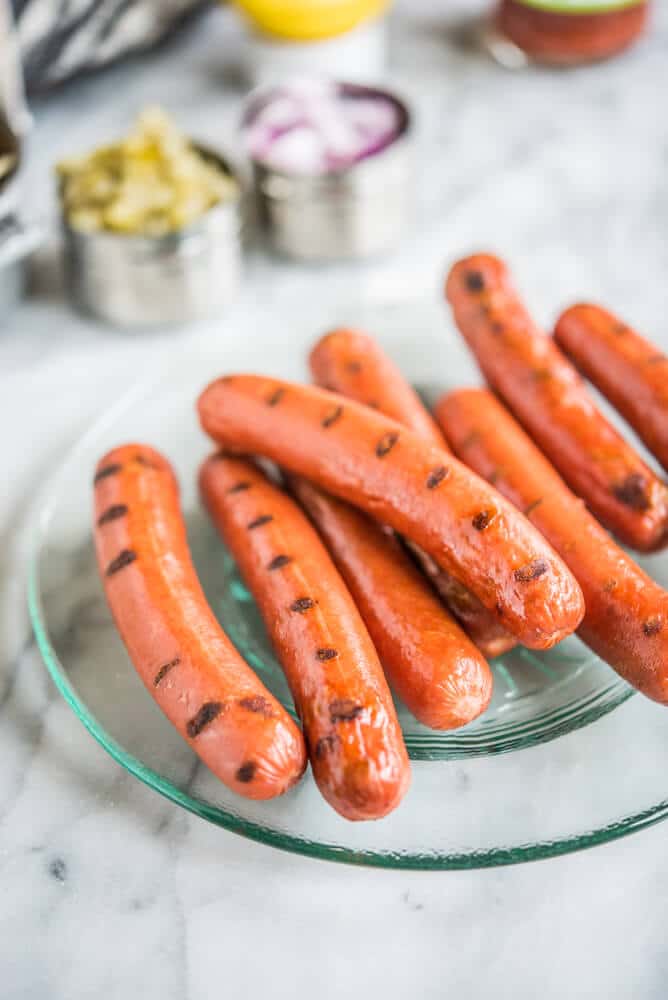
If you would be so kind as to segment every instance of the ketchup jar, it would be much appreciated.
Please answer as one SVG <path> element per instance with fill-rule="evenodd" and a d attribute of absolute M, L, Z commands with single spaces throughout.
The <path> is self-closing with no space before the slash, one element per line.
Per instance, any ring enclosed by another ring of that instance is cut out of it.
<path fill-rule="evenodd" d="M 645 30 L 650 12 L 651 0 L 501 0 L 496 12 L 495 26 L 505 40 L 518 49 L 531 61 L 560 66 L 568 66 L 605 59 L 620 53 L 636 41 Z"/>

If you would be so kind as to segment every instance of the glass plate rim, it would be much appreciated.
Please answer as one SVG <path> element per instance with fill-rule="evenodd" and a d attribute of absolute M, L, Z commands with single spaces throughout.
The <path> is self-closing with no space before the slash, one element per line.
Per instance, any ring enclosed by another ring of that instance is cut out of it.
<path fill-rule="evenodd" d="M 556 857 L 604 844 L 650 827 L 668 818 L 668 799 L 590 832 L 508 848 L 497 848 L 455 853 L 378 851 L 367 849 L 356 850 L 272 830 L 260 823 L 239 817 L 221 808 L 214 807 L 197 797 L 182 792 L 159 774 L 121 746 L 98 721 L 71 685 L 48 636 L 40 594 L 38 562 L 43 536 L 51 515 L 47 500 L 53 493 L 63 470 L 133 399 L 164 380 L 178 364 L 165 362 L 150 376 L 138 379 L 74 442 L 38 494 L 37 521 L 30 549 L 27 594 L 29 616 L 40 654 L 58 691 L 80 721 L 107 753 L 126 770 L 152 789 L 193 814 L 222 828 L 256 842 L 302 856 L 365 867 L 401 870 L 452 871 L 499 867 Z M 617 707 L 636 694 L 631 688 L 619 700 Z M 424 764 L 438 763 L 421 758 Z M 583 724 L 592 724 L 598 715 Z"/>

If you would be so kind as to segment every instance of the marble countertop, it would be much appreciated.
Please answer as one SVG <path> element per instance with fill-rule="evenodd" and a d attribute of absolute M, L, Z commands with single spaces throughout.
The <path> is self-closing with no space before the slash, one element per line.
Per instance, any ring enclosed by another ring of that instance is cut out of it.
<path fill-rule="evenodd" d="M 54 691 L 31 638 L 25 603 L 28 507 L 41 481 L 95 416 L 159 353 L 225 342 L 224 324 L 205 324 L 185 332 L 132 336 L 115 333 L 71 313 L 64 303 L 53 245 L 43 251 L 33 293 L 0 336 L 5 463 L 0 502 L 0 975 L 6 1000 L 116 1000 L 206 1000 L 210 997 L 338 997 L 361 993 L 389 998 L 494 997 L 559 1000 L 565 997 L 652 1000 L 665 997 L 668 972 L 664 926 L 668 913 L 668 873 L 663 826 L 593 851 L 524 866 L 467 873 L 408 873 L 355 869 L 291 856 L 222 831 L 178 809 L 123 772 L 92 739 Z M 657 325 L 668 313 L 668 121 L 660 103 L 668 88 L 668 7 L 660 3 L 652 38 L 623 60 L 568 73 L 503 71 L 463 44 L 459 23 L 481 3 L 403 0 L 392 21 L 393 81 L 415 105 L 422 181 L 417 192 L 416 225 L 398 254 L 362 267 L 298 268 L 252 251 L 241 308 L 305 295 L 336 309 L 353 295 L 361 303 L 436 294 L 446 262 L 477 246 L 494 248 L 509 258 L 538 316 L 548 322 L 558 304 L 584 295 L 608 300 L 657 337 L 668 337 Z M 53 210 L 49 165 L 62 154 L 123 131 L 135 110 L 152 100 L 164 103 L 196 136 L 231 145 L 241 96 L 235 60 L 239 30 L 231 13 L 215 10 L 159 52 L 73 87 L 36 106 L 27 182 L 31 210 L 49 217 Z"/>

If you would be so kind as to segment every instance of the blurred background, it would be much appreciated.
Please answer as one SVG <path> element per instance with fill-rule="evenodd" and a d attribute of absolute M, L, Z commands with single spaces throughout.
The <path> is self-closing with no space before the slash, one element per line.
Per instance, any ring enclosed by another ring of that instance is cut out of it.
<path fill-rule="evenodd" d="M 536 282 L 583 279 L 583 268 L 602 269 L 659 193 L 656 161 L 644 149 L 649 116 L 635 111 L 653 101 L 665 53 L 666 18 L 662 5 L 627 1 L 582 6 L 531 0 L 420 0 L 391 7 L 384 0 L 309 1 L 246 0 L 222 6 L 184 0 L 3 1 L 1 31 L 4 104 L 9 123 L 21 141 L 20 184 L 12 184 L 13 216 L 27 229 L 20 253 L 36 252 L 36 285 L 49 286 L 75 257 L 85 273 L 100 241 L 67 224 L 62 173 L 58 198 L 55 166 L 125 137 L 145 108 L 163 107 L 175 130 L 225 159 L 239 186 L 239 205 L 229 210 L 228 228 L 238 224 L 239 239 L 217 232 L 218 250 L 227 254 L 225 302 L 231 301 L 264 252 L 274 251 L 275 274 L 288 284 L 287 262 L 328 261 L 335 282 L 349 260 L 360 261 L 359 280 L 392 270 L 392 290 L 428 288 L 450 244 L 464 250 L 478 239 L 502 246 L 522 234 Z M 175 315 L 146 315 L 140 301 L 119 315 L 103 299 L 113 276 L 90 292 L 86 275 L 68 288 L 68 300 L 116 326 L 147 326 L 204 316 L 211 291 L 202 258 L 197 295 L 201 307 Z M 302 91 L 291 98 L 300 115 L 310 101 L 307 128 L 279 125 L 280 136 L 271 135 L 275 104 L 263 109 L 247 97 L 255 88 L 275 86 L 300 79 Z M 347 105 L 303 89 L 307 80 L 378 87 L 387 99 L 358 109 L 371 121 L 346 122 Z M 567 225 L 571 252 L 553 262 L 554 233 Z M 432 231 L 442 247 L 426 271 L 420 246 Z M 649 259 L 666 254 L 662 232 L 647 233 Z M 106 255 L 129 258 L 129 242 L 107 243 Z M 143 194 L 128 174 L 123 183 L 136 201 Z M 654 121 L 650 142 L 660 144 L 663 125 Z M 221 291 L 210 298 L 210 309 L 224 305 Z M 311 206 L 302 219 L 290 205 Z M 406 122 L 392 121 L 392 103 Z M 207 230 L 210 220 L 199 215 L 200 229 Z M 632 281 L 622 268 L 615 280 Z M 57 238 L 63 214 L 65 241 Z M 57 268 L 39 260 L 58 257 Z M 379 194 L 389 184 L 391 199 Z"/>

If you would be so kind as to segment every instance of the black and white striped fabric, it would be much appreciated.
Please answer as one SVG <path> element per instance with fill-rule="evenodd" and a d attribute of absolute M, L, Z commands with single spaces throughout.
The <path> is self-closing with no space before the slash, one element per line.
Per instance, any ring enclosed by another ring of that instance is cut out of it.
<path fill-rule="evenodd" d="M 206 0 L 11 0 L 17 30 L 27 90 L 33 93 L 50 87 L 76 74 L 103 66 L 131 52 L 146 48 L 159 41 L 176 28 L 192 13 L 205 5 Z M 9 0 L 0 0 L 1 5 Z"/>

